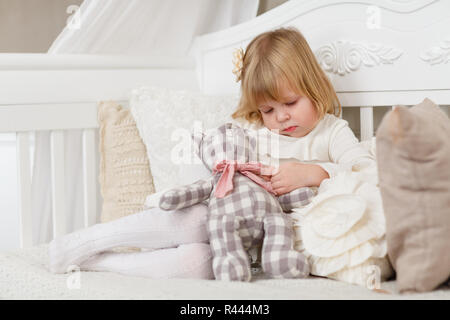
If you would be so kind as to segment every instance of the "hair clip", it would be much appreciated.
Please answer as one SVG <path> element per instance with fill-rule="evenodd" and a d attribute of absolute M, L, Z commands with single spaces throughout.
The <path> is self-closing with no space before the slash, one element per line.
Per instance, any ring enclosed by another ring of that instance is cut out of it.
<path fill-rule="evenodd" d="M 233 73 L 236 77 L 236 82 L 238 82 L 241 80 L 241 76 L 243 65 L 244 50 L 241 48 L 237 49 L 236 48 L 233 52 L 233 58 L 232 63 L 233 61 L 234 68 L 232 71 Z"/>

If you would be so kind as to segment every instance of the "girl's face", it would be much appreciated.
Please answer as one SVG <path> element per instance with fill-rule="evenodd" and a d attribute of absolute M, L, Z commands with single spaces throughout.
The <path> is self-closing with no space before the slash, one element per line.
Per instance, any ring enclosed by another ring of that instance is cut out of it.
<path fill-rule="evenodd" d="M 307 97 L 296 93 L 286 86 L 280 87 L 281 101 L 265 101 L 260 103 L 258 107 L 261 114 L 264 126 L 271 130 L 279 130 L 278 134 L 294 137 L 303 137 L 313 130 L 318 122 L 318 113 L 311 100 Z"/>

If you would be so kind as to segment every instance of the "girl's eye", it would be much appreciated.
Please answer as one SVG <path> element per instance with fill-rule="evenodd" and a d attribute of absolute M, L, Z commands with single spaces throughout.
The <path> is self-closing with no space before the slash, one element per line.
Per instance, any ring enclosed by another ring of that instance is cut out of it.
<path fill-rule="evenodd" d="M 272 112 L 273 109 L 269 109 L 271 110 L 261 111 L 266 114 L 267 114 L 271 112 Z"/>
<path fill-rule="evenodd" d="M 295 101 L 294 101 L 287 103 L 285 104 L 289 106 L 290 106 L 295 104 L 297 101 L 296 99 Z"/>

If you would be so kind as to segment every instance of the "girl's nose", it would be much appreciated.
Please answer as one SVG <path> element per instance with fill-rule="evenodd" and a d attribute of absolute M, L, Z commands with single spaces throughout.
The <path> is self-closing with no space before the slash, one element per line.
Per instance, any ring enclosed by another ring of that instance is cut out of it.
<path fill-rule="evenodd" d="M 277 114 L 277 119 L 279 122 L 283 122 L 290 119 L 290 117 L 289 113 L 284 110 L 280 110 Z"/>

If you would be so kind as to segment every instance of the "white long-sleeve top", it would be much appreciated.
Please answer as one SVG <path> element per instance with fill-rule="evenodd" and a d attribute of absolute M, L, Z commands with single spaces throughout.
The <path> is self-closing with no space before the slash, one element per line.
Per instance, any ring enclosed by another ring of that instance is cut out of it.
<path fill-rule="evenodd" d="M 305 136 L 299 138 L 282 135 L 271 131 L 265 127 L 258 130 L 259 137 L 266 136 L 273 140 L 261 140 L 259 150 L 259 156 L 262 163 L 275 166 L 280 163 L 292 161 L 297 162 L 318 164 L 329 174 L 330 178 L 335 177 L 338 172 L 355 170 L 358 171 L 364 168 L 376 166 L 374 157 L 368 151 L 365 147 L 361 145 L 348 125 L 347 121 L 330 114 L 326 114 L 319 122 L 313 130 Z"/>

